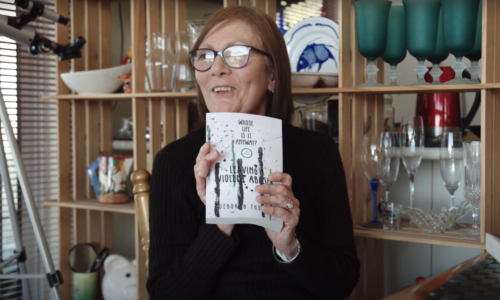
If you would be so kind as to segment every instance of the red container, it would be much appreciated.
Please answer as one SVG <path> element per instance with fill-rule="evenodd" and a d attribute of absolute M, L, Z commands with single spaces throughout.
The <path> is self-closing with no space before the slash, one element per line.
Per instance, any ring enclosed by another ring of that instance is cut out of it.
<path fill-rule="evenodd" d="M 460 94 L 456 92 L 454 93 L 422 93 L 417 95 L 416 110 L 416 116 L 422 116 L 425 129 L 426 140 L 432 143 L 437 142 L 439 137 L 445 132 L 454 131 L 460 131 L 461 120 L 460 101 Z M 454 70 L 450 67 L 439 67 L 444 72 L 440 77 L 440 83 L 443 83 L 453 79 L 456 76 Z M 425 80 L 430 83 L 433 81 L 432 76 L 427 72 L 425 76 Z"/>

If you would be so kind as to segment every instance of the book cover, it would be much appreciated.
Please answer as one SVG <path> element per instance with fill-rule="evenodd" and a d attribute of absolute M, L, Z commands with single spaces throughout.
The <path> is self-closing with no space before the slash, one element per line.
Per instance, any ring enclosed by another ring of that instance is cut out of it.
<path fill-rule="evenodd" d="M 206 138 L 213 148 L 219 151 L 220 155 L 218 159 L 211 168 L 207 177 L 206 188 L 206 224 L 253 224 L 265 227 L 278 232 L 282 229 L 283 223 L 280 219 L 262 213 L 261 206 L 255 199 L 259 195 L 255 190 L 255 186 L 263 184 L 273 184 L 267 177 L 270 173 L 283 171 L 282 142 L 282 123 L 279 119 L 251 114 L 235 113 L 206 113 Z"/>

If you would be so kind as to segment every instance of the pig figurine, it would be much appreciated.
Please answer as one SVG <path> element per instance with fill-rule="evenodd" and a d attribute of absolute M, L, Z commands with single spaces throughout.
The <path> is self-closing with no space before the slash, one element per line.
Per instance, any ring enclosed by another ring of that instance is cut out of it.
<path fill-rule="evenodd" d="M 135 260 L 131 262 L 122 256 L 116 254 L 112 254 L 105 259 L 104 266 L 105 273 L 102 284 L 102 293 L 105 300 L 137 300 L 137 273 Z"/>

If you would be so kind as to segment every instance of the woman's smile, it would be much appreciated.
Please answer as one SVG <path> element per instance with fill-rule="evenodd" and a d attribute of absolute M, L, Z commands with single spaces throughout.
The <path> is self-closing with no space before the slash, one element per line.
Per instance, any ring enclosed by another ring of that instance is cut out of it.
<path fill-rule="evenodd" d="M 225 85 L 217 85 L 219 86 L 215 86 L 212 90 L 217 96 L 226 96 L 233 95 L 236 90 L 234 87 Z"/>

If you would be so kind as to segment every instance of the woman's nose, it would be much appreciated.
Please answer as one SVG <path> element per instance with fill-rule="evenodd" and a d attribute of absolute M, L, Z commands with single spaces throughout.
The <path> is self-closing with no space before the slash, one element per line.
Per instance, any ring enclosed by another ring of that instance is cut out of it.
<path fill-rule="evenodd" d="M 224 62 L 220 56 L 216 56 L 213 64 L 210 70 L 211 74 L 211 75 L 216 76 L 221 76 L 221 75 L 230 73 L 230 69 Z"/>

